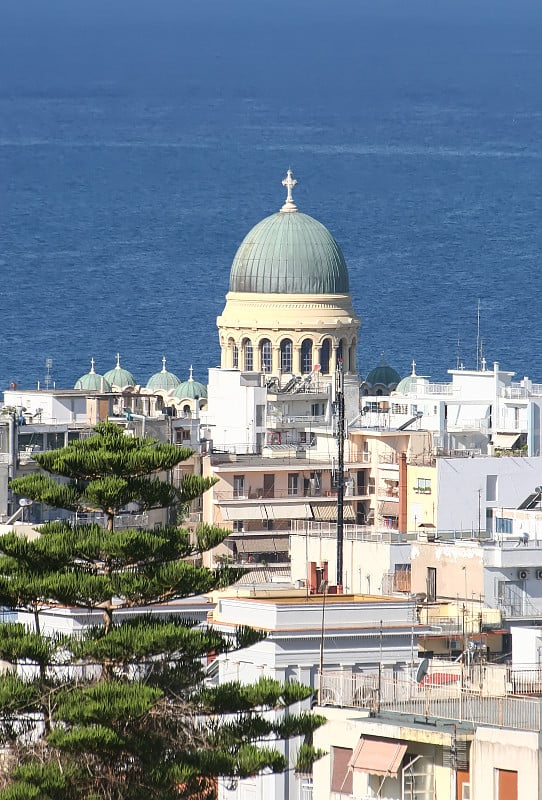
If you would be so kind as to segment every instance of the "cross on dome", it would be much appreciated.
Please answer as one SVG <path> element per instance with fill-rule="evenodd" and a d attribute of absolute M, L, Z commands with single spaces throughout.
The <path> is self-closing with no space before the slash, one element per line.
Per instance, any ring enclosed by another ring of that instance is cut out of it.
<path fill-rule="evenodd" d="M 116 369 L 120 369 L 120 354 L 118 351 L 116 355 L 117 360 Z"/>
<path fill-rule="evenodd" d="M 166 371 L 166 358 L 167 357 L 163 356 L 162 361 L 162 372 L 165 373 Z"/>
<path fill-rule="evenodd" d="M 190 365 L 189 372 L 189 381 L 193 381 L 193 367 L 194 366 Z"/>
<path fill-rule="evenodd" d="M 416 363 L 414 359 L 412 362 L 412 376 L 416 376 L 415 367 L 416 369 Z"/>
<path fill-rule="evenodd" d="M 95 374 L 95 362 L 94 358 L 91 358 L 91 367 L 89 375 L 90 374 Z"/>
<path fill-rule="evenodd" d="M 281 207 L 281 212 L 293 212 L 298 210 L 293 200 L 292 193 L 293 188 L 297 185 L 297 180 L 293 178 L 292 169 L 288 168 L 286 178 L 282 180 L 282 184 L 287 190 L 287 196 L 285 204 Z"/>

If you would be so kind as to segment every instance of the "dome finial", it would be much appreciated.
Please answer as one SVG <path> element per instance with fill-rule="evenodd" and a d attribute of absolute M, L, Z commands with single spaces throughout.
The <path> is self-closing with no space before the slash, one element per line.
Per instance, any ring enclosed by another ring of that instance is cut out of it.
<path fill-rule="evenodd" d="M 189 372 L 189 381 L 193 381 L 193 367 L 194 366 L 190 365 Z"/>
<path fill-rule="evenodd" d="M 287 171 L 287 177 L 282 181 L 282 185 L 287 188 L 287 196 L 285 204 L 281 207 L 281 212 L 292 212 L 297 211 L 297 207 L 293 201 L 292 193 L 292 189 L 296 186 L 297 180 L 293 178 L 293 174 L 290 168 Z"/>
<path fill-rule="evenodd" d="M 166 358 L 167 357 L 163 356 L 162 361 L 162 372 L 165 373 L 166 371 Z"/>
<path fill-rule="evenodd" d="M 416 369 L 416 363 L 414 359 L 412 362 L 412 371 L 411 375 L 414 376 L 416 376 L 415 367 Z"/>
<path fill-rule="evenodd" d="M 120 369 L 120 354 L 118 351 L 116 355 L 117 361 L 116 368 L 119 369 Z"/>
<path fill-rule="evenodd" d="M 95 374 L 95 361 L 93 357 L 91 359 L 91 367 L 89 375 L 90 374 Z"/>

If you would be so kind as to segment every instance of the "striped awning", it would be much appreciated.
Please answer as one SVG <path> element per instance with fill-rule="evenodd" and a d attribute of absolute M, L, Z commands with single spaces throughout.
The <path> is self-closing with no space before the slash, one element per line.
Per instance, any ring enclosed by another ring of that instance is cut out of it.
<path fill-rule="evenodd" d="M 386 517 L 398 517 L 399 513 L 399 503 L 390 501 L 383 501 L 381 510 L 379 509 L 381 516 Z"/>
<path fill-rule="evenodd" d="M 264 506 L 260 504 L 254 505 L 233 506 L 222 504 L 220 508 L 224 519 L 233 521 L 244 520 L 260 520 L 267 519 L 265 512 Z"/>
<path fill-rule="evenodd" d="M 404 742 L 397 740 L 389 740 L 377 738 L 363 737 L 359 742 L 348 764 L 354 769 L 383 777 L 396 777 L 408 746 Z"/>
<path fill-rule="evenodd" d="M 335 503 L 312 503 L 311 506 L 313 514 L 315 520 L 322 521 L 337 521 L 337 504 Z M 348 504 L 344 504 L 343 509 L 343 519 L 346 521 L 355 521 L 355 515 L 353 507 Z"/>

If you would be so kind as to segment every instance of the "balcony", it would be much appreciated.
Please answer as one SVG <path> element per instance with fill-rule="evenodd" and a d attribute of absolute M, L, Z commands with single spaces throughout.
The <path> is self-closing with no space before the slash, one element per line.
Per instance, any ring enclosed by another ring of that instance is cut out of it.
<path fill-rule="evenodd" d="M 379 678 L 377 674 L 324 671 L 321 677 L 319 705 L 366 709 L 374 713 L 380 710 L 387 713 L 407 714 L 428 719 L 445 720 L 527 731 L 542 732 L 542 705 L 539 699 L 532 699 L 506 694 L 506 668 L 501 665 L 495 665 L 495 671 L 502 671 L 501 680 L 494 683 L 502 685 L 502 694 L 489 696 L 478 690 L 465 688 L 465 683 L 476 687 L 479 674 L 476 667 L 472 667 L 462 674 L 459 665 L 445 663 L 432 666 L 438 671 L 431 681 L 429 675 L 420 683 L 406 677 L 388 678 Z M 485 671 L 489 670 L 490 665 L 484 665 Z"/>

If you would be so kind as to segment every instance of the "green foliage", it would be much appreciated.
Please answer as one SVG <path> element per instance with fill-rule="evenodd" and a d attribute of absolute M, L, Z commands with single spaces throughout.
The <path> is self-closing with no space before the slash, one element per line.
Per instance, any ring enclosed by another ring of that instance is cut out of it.
<path fill-rule="evenodd" d="M 13 534 L 0 538 L 0 605 L 31 611 L 35 630 L 13 624 L 0 625 L 0 658 L 16 667 L 25 664 L 25 681 L 14 672 L 0 675 L 0 743 L 7 743 L 17 764 L 8 787 L 0 791 L 0 800 L 108 800 L 215 800 L 217 775 L 242 778 L 264 771 L 278 772 L 289 766 L 276 747 L 278 740 L 300 735 L 309 737 L 321 719 L 302 713 L 290 715 L 288 706 L 311 697 L 308 688 L 263 678 L 252 686 L 233 683 L 211 688 L 204 683 L 207 658 L 261 641 L 266 634 L 243 627 L 226 635 L 209 627 L 202 627 L 171 612 L 171 601 L 226 587 L 246 572 L 227 565 L 213 571 L 196 565 L 200 554 L 222 542 L 227 533 L 213 526 L 199 525 L 192 540 L 187 531 L 171 526 L 152 531 L 114 530 L 114 517 L 127 503 L 136 502 L 141 510 L 187 504 L 216 482 L 187 474 L 178 489 L 161 478 L 192 451 L 144 438 L 128 438 L 117 425 L 101 423 L 92 437 L 35 457 L 44 472 L 13 481 L 13 492 L 66 509 L 92 509 L 104 512 L 108 526 L 53 523 L 43 526 L 35 541 Z M 57 605 L 102 612 L 103 624 L 88 626 L 74 635 L 46 636 L 39 633 L 41 614 Z M 119 610 L 145 608 L 141 614 L 120 617 Z"/>
<path fill-rule="evenodd" d="M 326 755 L 326 751 L 316 748 L 311 744 L 303 743 L 298 752 L 295 767 L 295 772 L 303 774 L 312 774 L 314 762 Z"/>

